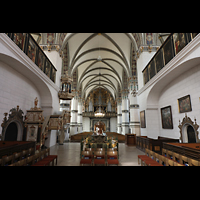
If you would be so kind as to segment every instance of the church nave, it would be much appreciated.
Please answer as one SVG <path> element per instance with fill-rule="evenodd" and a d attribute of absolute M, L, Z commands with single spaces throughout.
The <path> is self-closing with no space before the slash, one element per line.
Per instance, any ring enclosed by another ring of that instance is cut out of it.
<path fill-rule="evenodd" d="M 50 148 L 50 154 L 53 155 L 55 154 L 58 155 L 58 161 L 57 166 L 80 166 L 80 143 L 75 143 L 67 142 L 69 143 L 65 143 L 62 145 L 57 144 L 51 147 Z M 119 166 L 141 166 L 139 165 L 138 164 L 138 155 L 144 155 L 146 154 L 135 147 L 137 146 L 128 146 L 124 144 L 126 143 L 119 143 Z"/>

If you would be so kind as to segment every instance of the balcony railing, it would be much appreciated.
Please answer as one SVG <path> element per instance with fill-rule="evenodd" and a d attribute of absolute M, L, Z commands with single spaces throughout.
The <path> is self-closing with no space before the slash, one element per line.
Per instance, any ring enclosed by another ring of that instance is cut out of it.
<path fill-rule="evenodd" d="M 34 39 L 29 33 L 6 33 L 17 46 L 34 62 L 55 84 L 56 74 L 56 72 L 57 70 L 48 58 L 40 47 Z"/>
<path fill-rule="evenodd" d="M 142 72 L 143 74 L 144 85 L 160 71 L 164 66 L 180 52 L 189 42 L 195 38 L 198 33 L 171 33 L 166 40 L 159 49 L 153 57 L 149 62 L 145 68 Z"/>
<path fill-rule="evenodd" d="M 115 112 L 105 112 L 105 116 L 102 118 L 106 118 L 117 117 L 117 113 Z M 95 117 L 95 112 L 84 112 L 82 113 L 83 117 Z"/>

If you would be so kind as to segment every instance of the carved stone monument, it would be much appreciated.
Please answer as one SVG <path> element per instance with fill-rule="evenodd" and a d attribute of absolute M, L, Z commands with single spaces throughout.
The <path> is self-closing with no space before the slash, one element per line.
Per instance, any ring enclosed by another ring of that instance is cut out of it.
<path fill-rule="evenodd" d="M 27 141 L 34 141 L 40 144 L 41 147 L 43 143 L 44 145 L 44 137 L 42 135 L 42 125 L 44 121 L 43 112 L 44 111 L 40 109 L 42 108 L 37 107 L 38 103 L 38 101 L 37 96 L 34 101 L 34 104 L 35 106 L 29 110 L 27 110 L 27 114 L 26 114 L 24 122 L 25 124 L 26 140 Z"/>

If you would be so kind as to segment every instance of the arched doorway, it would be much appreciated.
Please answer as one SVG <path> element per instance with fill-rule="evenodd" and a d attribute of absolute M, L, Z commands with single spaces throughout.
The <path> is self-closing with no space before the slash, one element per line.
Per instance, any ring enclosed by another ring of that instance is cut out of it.
<path fill-rule="evenodd" d="M 14 122 L 13 122 L 9 124 L 6 130 L 5 135 L 5 139 L 3 140 L 8 141 L 17 141 L 18 129 L 17 124 Z"/>
<path fill-rule="evenodd" d="M 186 113 L 185 116 L 182 121 L 181 123 L 179 119 L 179 124 L 178 128 L 180 129 L 180 141 L 183 143 L 199 143 L 200 141 L 198 137 L 199 132 L 198 131 L 199 126 L 196 122 L 196 118 L 194 119 L 194 123 L 189 116 L 188 118 Z"/>
<path fill-rule="evenodd" d="M 195 132 L 194 128 L 190 125 L 187 127 L 187 128 L 188 143 L 196 143 L 196 139 Z"/>

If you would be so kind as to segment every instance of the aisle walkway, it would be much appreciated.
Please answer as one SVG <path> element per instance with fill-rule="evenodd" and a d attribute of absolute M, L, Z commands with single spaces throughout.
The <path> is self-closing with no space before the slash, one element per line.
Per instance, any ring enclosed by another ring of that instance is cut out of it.
<path fill-rule="evenodd" d="M 50 148 L 50 154 L 53 155 L 57 154 L 58 156 L 58 166 L 79 166 L 80 162 L 80 143 L 64 143 L 64 145 L 60 145 L 56 144 L 56 145 Z M 144 155 L 145 153 L 141 151 L 134 146 L 128 146 L 123 143 L 119 143 L 119 158 L 120 166 L 138 166 L 138 155 Z"/>

